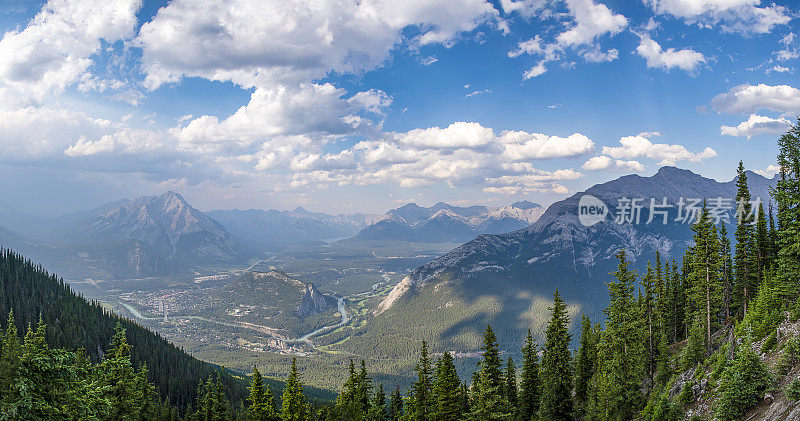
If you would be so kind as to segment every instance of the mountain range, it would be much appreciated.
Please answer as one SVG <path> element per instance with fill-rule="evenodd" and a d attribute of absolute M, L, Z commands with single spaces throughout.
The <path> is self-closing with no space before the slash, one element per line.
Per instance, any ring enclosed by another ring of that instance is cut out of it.
<path fill-rule="evenodd" d="M 436 243 L 441 242 L 465 242 L 481 234 L 497 234 L 517 230 L 531 225 L 543 214 L 544 209 L 541 205 L 527 201 L 520 201 L 509 206 L 497 207 L 477 206 L 459 207 L 440 202 L 430 207 L 421 207 L 414 203 L 388 211 L 385 218 L 361 230 L 353 239 L 358 240 L 386 240 Z"/>
<path fill-rule="evenodd" d="M 483 235 L 416 269 L 401 281 L 381 303 L 376 311 L 375 324 L 384 336 L 415 334 L 416 326 L 425 326 L 425 332 L 416 332 L 436 344 L 463 347 L 476 338 L 474 334 L 491 322 L 501 341 L 512 343 L 530 326 L 544 323 L 543 316 L 556 288 L 571 306 L 573 317 L 584 312 L 599 320 L 601 310 L 607 303 L 607 282 L 617 263 L 614 255 L 623 248 L 636 269 L 643 271 L 648 261 L 655 263 L 656 251 L 665 259 L 679 258 L 692 239 L 691 224 L 677 221 L 679 199 L 725 198 L 732 203 L 736 193 L 735 180 L 721 183 L 686 170 L 666 166 L 651 177 L 628 175 L 606 183 L 596 185 L 550 206 L 536 222 L 527 228 L 499 235 Z M 606 205 L 611 215 L 591 226 L 581 224 L 578 214 L 579 202 L 584 195 L 593 196 Z M 638 198 L 643 207 L 639 224 L 616 222 L 612 216 L 623 210 L 624 199 Z M 770 187 L 777 181 L 747 171 L 751 195 L 762 198 L 766 210 Z M 651 197 L 660 205 L 665 197 L 674 208 L 666 208 L 668 223 L 663 225 L 663 215 L 654 213 L 654 221 L 647 225 Z M 728 209 L 730 222 L 734 222 L 734 209 Z"/>

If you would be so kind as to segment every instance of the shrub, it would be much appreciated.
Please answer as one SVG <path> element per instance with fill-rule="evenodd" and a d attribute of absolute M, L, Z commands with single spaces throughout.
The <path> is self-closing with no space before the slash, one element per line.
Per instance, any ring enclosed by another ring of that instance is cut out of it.
<path fill-rule="evenodd" d="M 785 391 L 788 398 L 793 401 L 800 401 L 800 378 L 795 378 L 787 387 Z"/>
<path fill-rule="evenodd" d="M 777 344 L 777 341 L 776 330 L 772 330 L 770 334 L 764 343 L 761 349 L 762 353 L 768 353 L 774 349 Z"/>
<path fill-rule="evenodd" d="M 763 394 L 771 385 L 771 379 L 766 367 L 763 363 L 747 344 L 740 351 L 730 364 L 724 370 L 718 390 L 720 397 L 717 402 L 716 415 L 719 420 L 735 420 L 740 418 L 748 409 L 759 401 Z"/>
<path fill-rule="evenodd" d="M 684 407 L 688 406 L 693 400 L 692 387 L 694 383 L 693 381 L 687 381 L 683 386 L 679 395 L 678 396 L 678 400 L 680 404 Z"/>

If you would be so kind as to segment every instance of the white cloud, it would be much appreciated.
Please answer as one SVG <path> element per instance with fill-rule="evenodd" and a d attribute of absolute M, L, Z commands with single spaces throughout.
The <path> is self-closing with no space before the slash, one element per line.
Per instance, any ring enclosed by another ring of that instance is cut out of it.
<path fill-rule="evenodd" d="M 791 122 L 787 119 L 782 117 L 775 119 L 769 117 L 751 114 L 747 120 L 734 127 L 721 125 L 721 134 L 731 136 L 745 136 L 749 139 L 753 136 L 760 134 L 768 134 L 783 133 L 791 126 Z"/>
<path fill-rule="evenodd" d="M 420 33 L 410 42 L 416 45 L 439 43 L 449 45 L 461 33 L 471 31 L 483 23 L 496 21 L 497 11 L 484 0 L 424 1 L 373 1 L 311 2 L 296 0 L 235 0 L 221 3 L 211 0 L 173 0 L 141 28 L 137 40 L 142 49 L 142 59 L 147 85 L 151 88 L 179 80 L 184 76 L 199 76 L 210 80 L 231 81 L 243 87 L 268 86 L 312 81 L 332 71 L 342 73 L 358 73 L 380 66 L 387 58 L 391 49 L 400 42 L 402 29 L 411 26 L 418 28 Z"/>
<path fill-rule="evenodd" d="M 530 133 L 518 131 L 510 131 L 503 134 L 501 140 L 505 145 L 503 156 L 512 161 L 523 161 L 535 159 L 546 159 L 560 157 L 578 156 L 589 152 L 594 146 L 593 141 L 587 137 L 579 133 L 575 133 L 565 138 L 557 136 L 552 136 L 536 133 Z"/>
<path fill-rule="evenodd" d="M 574 25 L 569 29 L 556 37 L 557 42 L 563 46 L 574 46 L 591 44 L 599 37 L 607 34 L 614 35 L 620 32 L 626 27 L 628 22 L 626 17 L 620 14 L 615 14 L 605 5 L 601 3 L 596 3 L 592 0 L 567 0 L 568 7 L 574 19 Z"/>
<path fill-rule="evenodd" d="M 601 155 L 600 156 L 592 157 L 583 164 L 582 169 L 591 171 L 609 169 L 614 168 L 637 172 L 644 170 L 644 165 L 637 161 L 633 160 L 624 161 L 622 160 L 613 160 L 607 156 Z"/>
<path fill-rule="evenodd" d="M 362 110 L 380 114 L 392 101 L 385 92 L 374 90 L 360 92 L 348 99 L 344 99 L 345 91 L 330 84 L 302 84 L 296 89 L 280 86 L 272 89 L 258 88 L 254 91 L 248 104 L 238 109 L 235 113 L 221 121 L 217 117 L 206 115 L 194 119 L 185 126 L 172 129 L 173 134 L 180 140 L 182 146 L 186 148 L 212 151 L 227 147 L 246 146 L 273 136 L 297 135 L 309 133 L 344 134 L 375 128 L 373 121 L 358 114 Z"/>
<path fill-rule="evenodd" d="M 723 30 L 731 32 L 750 33 L 767 33 L 775 26 L 788 23 L 791 19 L 785 7 L 776 5 L 758 7 L 762 0 L 642 0 L 645 4 L 649 6 L 658 14 L 668 14 L 685 20 L 687 24 L 697 24 L 704 26 L 720 25 Z"/>
<path fill-rule="evenodd" d="M 764 170 L 755 170 L 756 173 L 768 178 L 771 178 L 780 171 L 780 167 L 776 165 L 772 164 L 771 164 Z"/>
<path fill-rule="evenodd" d="M 9 30 L 0 41 L 0 83 L 40 98 L 48 92 L 60 92 L 81 78 L 92 63 L 91 57 L 101 48 L 101 40 L 112 42 L 132 36 L 136 21 L 136 12 L 141 6 L 141 0 L 95 0 L 65 1 L 49 0 L 23 30 Z"/>
<path fill-rule="evenodd" d="M 614 164 L 614 160 L 606 156 L 597 156 L 589 159 L 583 164 L 582 169 L 587 170 L 600 170 L 609 168 Z"/>
<path fill-rule="evenodd" d="M 679 161 L 699 162 L 705 159 L 714 157 L 718 154 L 708 146 L 702 152 L 696 153 L 689 152 L 683 145 L 655 144 L 645 137 L 639 136 L 628 136 L 620 139 L 621 147 L 602 147 L 602 153 L 616 159 L 645 157 L 659 161 L 657 165 L 674 165 Z"/>
<path fill-rule="evenodd" d="M 661 68 L 665 70 L 669 70 L 673 68 L 678 68 L 690 73 L 695 72 L 700 65 L 706 62 L 704 55 L 691 49 L 676 50 L 675 48 L 662 49 L 661 45 L 647 35 L 643 35 L 636 50 L 638 55 L 645 58 L 648 68 Z"/>
<path fill-rule="evenodd" d="M 540 57 L 539 61 L 522 75 L 527 80 L 544 74 L 547 70 L 546 64 L 560 59 L 568 49 L 578 49 L 580 53 L 587 62 L 597 63 L 615 61 L 619 56 L 618 50 L 614 49 L 603 51 L 597 43 L 598 39 L 606 35 L 613 36 L 621 32 L 628 24 L 627 18 L 610 10 L 605 4 L 597 3 L 592 0 L 566 0 L 569 11 L 568 15 L 571 20 L 567 24 L 568 29 L 556 35 L 552 42 L 544 42 L 539 34 L 528 40 L 519 42 L 517 48 L 508 52 L 508 56 L 514 58 L 526 54 Z"/>
<path fill-rule="evenodd" d="M 756 85 L 739 85 L 725 93 L 719 94 L 712 99 L 711 104 L 717 112 L 733 114 L 751 114 L 764 109 L 780 112 L 800 112 L 800 90 L 791 86 L 785 85 L 772 86 L 764 84 Z"/>
<path fill-rule="evenodd" d="M 488 145 L 495 140 L 494 131 L 490 128 L 485 128 L 478 123 L 470 122 L 456 122 L 445 128 L 433 127 L 422 129 L 415 129 L 407 132 L 394 135 L 394 140 L 400 144 L 411 147 L 425 149 L 429 148 L 440 149 L 463 148 L 474 148 Z"/>

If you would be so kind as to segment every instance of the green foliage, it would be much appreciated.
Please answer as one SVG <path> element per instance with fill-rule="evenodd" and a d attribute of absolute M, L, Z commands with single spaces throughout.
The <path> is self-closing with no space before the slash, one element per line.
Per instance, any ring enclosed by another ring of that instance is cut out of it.
<path fill-rule="evenodd" d="M 412 390 L 413 394 L 409 396 L 408 403 L 406 406 L 407 417 L 412 420 L 419 421 L 433 420 L 434 402 L 432 387 L 433 376 L 431 359 L 428 354 L 427 342 L 423 340 L 421 355 L 416 367 L 416 371 L 418 376 L 417 380 L 412 386 Z"/>
<path fill-rule="evenodd" d="M 717 418 L 721 420 L 737 420 L 748 409 L 759 401 L 763 394 L 771 385 L 771 379 L 766 367 L 750 347 L 749 344 L 744 344 L 740 349 L 737 355 L 724 370 L 718 389 L 719 397 L 715 411 Z"/>
<path fill-rule="evenodd" d="M 539 408 L 541 392 L 539 362 L 537 347 L 532 336 L 531 330 L 529 329 L 524 345 L 522 349 L 523 363 L 520 384 L 520 390 L 518 398 L 517 419 L 530 420 L 538 412 Z"/>
<path fill-rule="evenodd" d="M 735 275 L 735 305 L 742 314 L 746 314 L 749 302 L 755 295 L 757 284 L 757 262 L 755 248 L 755 242 L 752 211 L 751 198 L 747 182 L 747 176 L 742 162 L 740 161 L 737 171 L 736 185 L 737 189 L 736 202 L 736 229 L 734 233 L 735 241 L 734 271 Z"/>
<path fill-rule="evenodd" d="M 665 391 L 662 393 L 654 393 L 651 395 L 651 399 L 646 407 L 642 412 L 642 416 L 645 421 L 678 421 L 682 419 L 682 412 L 678 405 L 677 405 L 669 399 L 669 391 Z"/>
<path fill-rule="evenodd" d="M 722 265 L 720 251 L 719 238 L 705 202 L 697 222 L 693 225 L 694 237 L 694 244 L 687 250 L 690 257 L 690 298 L 696 320 L 702 320 L 704 327 L 704 343 L 707 355 L 711 353 L 711 334 L 718 324 L 716 316 L 720 312 L 723 292 L 720 280 L 720 269 Z"/>
<path fill-rule="evenodd" d="M 253 378 L 251 383 L 250 392 L 248 399 L 250 403 L 248 410 L 248 419 L 254 421 L 274 421 L 277 417 L 274 401 L 274 397 L 268 386 L 265 391 L 263 383 L 262 376 L 258 370 L 254 365 L 253 370 Z"/>
<path fill-rule="evenodd" d="M 778 141 L 778 156 L 777 163 L 780 170 L 778 182 L 772 194 L 777 203 L 778 230 L 777 234 L 778 252 L 779 282 L 781 294 L 786 299 L 795 300 L 800 289 L 798 282 L 800 282 L 800 118 Z"/>
<path fill-rule="evenodd" d="M 788 398 L 793 401 L 800 401 L 800 378 L 795 378 L 786 388 L 785 393 Z"/>
<path fill-rule="evenodd" d="M 566 311 L 566 305 L 557 290 L 555 291 L 550 323 L 548 324 L 541 366 L 541 374 L 542 388 L 540 406 L 540 418 L 557 421 L 571 419 L 573 410 L 572 390 L 571 355 L 569 348 L 570 339 L 569 328 L 570 321 Z"/>
<path fill-rule="evenodd" d="M 302 386 L 296 366 L 296 358 L 293 358 L 292 367 L 287 379 L 282 399 L 282 408 L 281 413 L 283 421 L 304 421 L 308 413 L 308 406 L 304 396 Z"/>
<path fill-rule="evenodd" d="M 576 406 L 580 413 L 586 413 L 585 405 L 588 399 L 588 391 L 589 383 L 594 375 L 597 358 L 597 340 L 596 335 L 589 318 L 583 314 L 581 322 L 581 332 L 580 347 L 576 356 L 574 390 Z"/>
<path fill-rule="evenodd" d="M 450 353 L 446 351 L 436 362 L 435 377 L 433 385 L 433 392 L 435 396 L 435 408 L 432 419 L 444 421 L 454 421 L 460 419 L 463 414 L 463 401 L 461 383 L 456 372 L 456 368 Z"/>
<path fill-rule="evenodd" d="M 504 379 L 502 373 L 502 363 L 495 335 L 491 327 L 487 325 L 484 335 L 484 342 L 481 349 L 483 353 L 478 376 L 477 395 L 471 410 L 470 417 L 475 420 L 496 420 L 509 418 L 511 414 L 511 409 L 504 393 Z"/>
<path fill-rule="evenodd" d="M 776 276 L 770 271 L 766 275 L 756 297 L 743 321 L 739 326 L 739 335 L 745 334 L 745 330 L 749 330 L 755 339 L 760 339 L 774 332 L 778 325 L 783 321 L 782 300 L 780 294 L 780 287 Z"/>

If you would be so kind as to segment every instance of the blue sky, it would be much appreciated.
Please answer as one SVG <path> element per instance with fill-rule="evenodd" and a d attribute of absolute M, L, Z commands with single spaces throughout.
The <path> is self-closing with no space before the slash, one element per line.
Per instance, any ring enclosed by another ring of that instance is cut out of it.
<path fill-rule="evenodd" d="M 738 160 L 768 176 L 775 173 L 776 139 L 800 113 L 798 4 L 787 0 L 561 0 L 257 1 L 186 1 L 94 0 L 52 2 L 9 0 L 0 4 L 0 176 L 11 181 L 3 200 L 21 210 L 52 214 L 89 207 L 117 198 L 177 190 L 199 208 L 304 208 L 330 212 L 383 212 L 406 202 L 504 205 L 523 198 L 547 204 L 592 185 L 630 173 L 650 175 L 662 165 L 676 165 L 726 182 L 733 177 Z"/>

